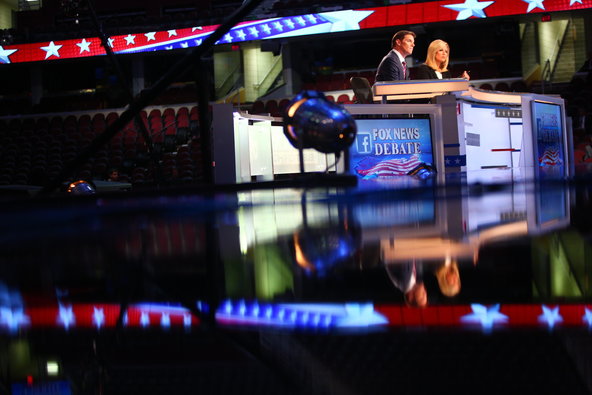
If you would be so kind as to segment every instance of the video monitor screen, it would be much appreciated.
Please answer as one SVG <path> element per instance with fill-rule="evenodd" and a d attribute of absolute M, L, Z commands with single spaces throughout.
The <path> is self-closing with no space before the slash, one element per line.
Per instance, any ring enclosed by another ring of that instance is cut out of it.
<path fill-rule="evenodd" d="M 559 104 L 537 101 L 532 101 L 532 117 L 535 139 L 535 155 L 539 169 L 544 172 L 550 170 L 562 168 L 565 163 L 564 150 L 564 135 L 563 124 L 561 114 L 561 107 Z"/>
<path fill-rule="evenodd" d="M 364 179 L 379 178 L 387 178 L 405 175 L 423 165 L 434 166 L 434 157 L 430 118 L 428 114 L 416 115 L 412 118 L 404 118 L 399 115 L 389 117 L 365 115 L 356 117 L 357 133 L 356 138 L 349 151 L 348 169 L 350 173 Z"/>

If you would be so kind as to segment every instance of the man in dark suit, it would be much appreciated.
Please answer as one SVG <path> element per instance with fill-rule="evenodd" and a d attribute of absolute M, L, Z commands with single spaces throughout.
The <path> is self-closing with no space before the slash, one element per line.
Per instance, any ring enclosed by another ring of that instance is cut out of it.
<path fill-rule="evenodd" d="M 428 295 L 423 280 L 423 265 L 413 259 L 412 261 L 387 264 L 385 265 L 386 271 L 392 283 L 403 293 L 405 302 L 408 306 L 417 307 L 425 307 L 428 303 Z"/>
<path fill-rule="evenodd" d="M 378 81 L 387 81 L 404 80 L 409 79 L 409 74 L 405 60 L 406 57 L 412 54 L 415 43 L 416 34 L 410 31 L 403 30 L 396 33 L 392 38 L 392 50 L 383 58 L 378 67 L 375 80 Z"/>

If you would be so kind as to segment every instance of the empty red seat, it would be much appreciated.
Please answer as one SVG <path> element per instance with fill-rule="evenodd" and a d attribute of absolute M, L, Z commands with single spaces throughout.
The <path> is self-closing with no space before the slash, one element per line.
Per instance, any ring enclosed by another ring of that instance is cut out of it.
<path fill-rule="evenodd" d="M 338 96 L 337 101 L 339 103 L 343 104 L 347 104 L 351 103 L 351 101 L 349 97 L 350 96 L 346 94 L 342 94 Z"/>
<path fill-rule="evenodd" d="M 119 114 L 115 112 L 111 112 L 107 115 L 106 120 L 107 125 L 111 125 L 114 122 L 119 118 Z"/>
<path fill-rule="evenodd" d="M 156 117 L 161 118 L 162 116 L 160 109 L 156 108 L 154 109 L 153 109 L 149 112 L 148 119 L 151 119 Z"/>
<path fill-rule="evenodd" d="M 253 104 L 251 108 L 251 113 L 254 114 L 262 114 L 266 111 L 265 109 L 265 105 L 262 101 L 258 100 L 256 100 Z"/>
<path fill-rule="evenodd" d="M 279 108 L 278 103 L 276 100 L 270 99 L 272 100 L 268 100 L 265 104 L 265 112 L 273 116 L 279 116 Z"/>
<path fill-rule="evenodd" d="M 280 101 L 278 105 L 280 113 L 283 115 L 284 112 L 288 106 L 291 100 L 286 98 L 285 98 L 281 100 Z"/>
<path fill-rule="evenodd" d="M 199 118 L 199 113 L 198 108 L 197 106 L 193 106 L 190 111 L 189 116 L 190 120 L 193 121 L 198 120 Z"/>
<path fill-rule="evenodd" d="M 505 82 L 500 82 L 495 85 L 495 90 L 498 91 L 508 92 L 510 89 L 509 85 Z"/>
<path fill-rule="evenodd" d="M 177 112 L 177 116 L 178 118 L 180 114 L 181 115 L 189 117 L 189 111 L 187 107 L 180 107 Z"/>

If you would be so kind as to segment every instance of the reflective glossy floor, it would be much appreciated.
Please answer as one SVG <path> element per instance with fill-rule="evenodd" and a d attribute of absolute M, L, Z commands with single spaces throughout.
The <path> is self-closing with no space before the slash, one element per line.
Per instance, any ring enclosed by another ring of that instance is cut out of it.
<path fill-rule="evenodd" d="M 592 308 L 591 189 L 586 169 L 571 179 L 540 179 L 519 171 L 500 170 L 452 175 L 442 182 L 405 177 L 383 181 L 359 181 L 357 187 L 343 186 L 340 179 L 312 180 L 293 184 L 262 183 L 249 186 L 117 193 L 100 191 L 93 195 L 18 198 L 5 193 L 0 211 L 0 393 L 26 394 L 307 394 L 547 393 L 587 394 L 592 392 Z"/>

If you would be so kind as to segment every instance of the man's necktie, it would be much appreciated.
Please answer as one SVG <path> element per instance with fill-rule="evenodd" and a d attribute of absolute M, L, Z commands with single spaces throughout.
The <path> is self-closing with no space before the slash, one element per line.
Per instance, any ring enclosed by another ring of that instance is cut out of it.
<path fill-rule="evenodd" d="M 403 67 L 403 72 L 404 70 L 403 76 L 405 80 L 407 76 L 407 70 L 406 63 L 404 60 L 402 63 Z"/>

